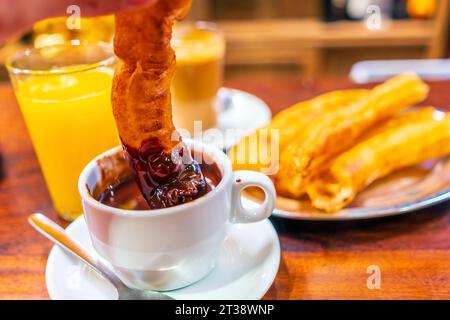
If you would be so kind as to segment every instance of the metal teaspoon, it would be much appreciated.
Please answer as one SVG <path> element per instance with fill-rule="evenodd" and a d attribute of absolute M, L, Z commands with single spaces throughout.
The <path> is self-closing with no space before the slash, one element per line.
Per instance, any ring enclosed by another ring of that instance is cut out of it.
<path fill-rule="evenodd" d="M 35 229 L 47 238 L 82 261 L 88 266 L 104 278 L 111 282 L 118 292 L 118 300 L 174 300 L 173 298 L 165 294 L 159 292 L 148 290 L 139 290 L 129 288 L 100 260 L 93 257 L 73 239 L 66 233 L 64 229 L 41 213 L 34 213 L 29 216 L 28 221 L 31 225 Z"/>

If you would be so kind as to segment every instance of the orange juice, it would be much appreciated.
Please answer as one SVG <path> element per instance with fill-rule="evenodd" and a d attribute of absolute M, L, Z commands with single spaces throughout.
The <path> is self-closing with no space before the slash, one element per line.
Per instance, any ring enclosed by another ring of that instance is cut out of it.
<path fill-rule="evenodd" d="M 177 128 L 183 128 L 193 132 L 194 121 L 202 121 L 202 128 L 207 129 L 216 126 L 216 98 L 218 89 L 221 87 L 223 79 L 223 62 L 225 47 L 225 43 L 222 36 L 218 31 L 214 29 L 214 24 L 201 22 L 196 24 L 181 24 L 176 26 L 174 30 L 173 46 L 176 52 L 177 64 L 175 75 L 172 84 L 172 90 L 173 112 L 174 122 Z"/>
<path fill-rule="evenodd" d="M 105 70 L 98 69 L 75 74 L 47 76 L 45 78 L 35 77 L 23 81 L 16 90 L 16 94 L 31 137 L 51 196 L 56 210 L 63 214 L 80 214 L 82 210 L 77 188 L 78 177 L 85 165 L 94 157 L 104 151 L 117 145 L 119 141 L 111 110 L 110 101 L 112 77 L 112 70 L 104 68 Z"/>

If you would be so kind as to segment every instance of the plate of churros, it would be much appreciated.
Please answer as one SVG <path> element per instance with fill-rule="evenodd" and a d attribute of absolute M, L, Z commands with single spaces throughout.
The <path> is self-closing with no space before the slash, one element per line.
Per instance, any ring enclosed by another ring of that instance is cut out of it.
<path fill-rule="evenodd" d="M 278 196 L 274 215 L 291 219 L 310 220 L 345 220 L 374 218 L 400 214 L 424 208 L 450 199 L 450 114 L 439 110 L 439 106 L 420 106 L 429 94 L 429 87 L 415 74 L 408 71 L 370 89 L 354 89 L 329 92 L 307 101 L 300 102 L 276 115 L 270 123 L 242 139 L 228 153 L 235 170 L 255 170 L 267 174 L 274 182 Z M 250 188 L 245 191 L 245 196 L 249 203 L 261 201 L 265 196 Z"/>

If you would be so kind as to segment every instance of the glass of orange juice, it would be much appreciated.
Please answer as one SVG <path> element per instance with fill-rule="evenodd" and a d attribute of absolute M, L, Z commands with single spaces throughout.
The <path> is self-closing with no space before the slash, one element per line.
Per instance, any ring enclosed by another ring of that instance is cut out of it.
<path fill-rule="evenodd" d="M 172 95 L 173 113 L 173 118 L 175 125 L 179 129 L 186 129 L 192 133 L 194 129 L 194 121 L 201 121 L 202 129 L 212 128 L 216 125 L 217 109 L 217 93 L 222 85 L 223 77 L 225 46 L 224 36 L 216 24 L 209 22 L 199 21 L 197 22 L 185 22 L 175 25 L 173 35 L 172 44 L 176 52 L 177 64 L 171 90 Z"/>
<path fill-rule="evenodd" d="M 77 180 L 84 166 L 95 156 L 119 143 L 118 136 L 112 114 L 110 98 L 115 59 L 110 45 L 100 43 L 93 45 L 59 45 L 30 50 L 16 55 L 7 62 L 7 66 L 21 110 L 34 146 L 50 194 L 55 208 L 63 219 L 72 220 L 82 213 L 81 203 L 77 189 Z"/>

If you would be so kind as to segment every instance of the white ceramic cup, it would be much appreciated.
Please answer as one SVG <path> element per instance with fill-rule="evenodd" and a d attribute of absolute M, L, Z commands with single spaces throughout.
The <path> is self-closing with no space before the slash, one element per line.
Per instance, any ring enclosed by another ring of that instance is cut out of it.
<path fill-rule="evenodd" d="M 263 220 L 270 216 L 274 208 L 276 193 L 272 181 L 266 176 L 260 173 L 251 171 L 233 171 L 228 157 L 220 150 L 195 141 L 185 140 L 186 144 L 197 152 L 202 152 L 209 158 L 215 161 L 221 172 L 222 179 L 215 189 L 202 197 L 191 202 L 174 207 L 154 210 L 127 210 L 110 207 L 97 201 L 90 192 L 104 177 L 104 167 L 111 167 L 111 158 L 118 159 L 124 163 L 121 146 L 104 153 L 93 160 L 85 167 L 80 176 L 78 185 L 84 209 L 84 213 L 92 243 L 96 251 L 113 266 L 115 272 L 126 285 L 133 288 L 148 289 L 164 291 L 180 288 L 196 282 L 208 274 L 213 268 L 226 236 L 229 223 L 249 223 Z M 250 185 L 264 190 L 265 200 L 261 206 L 251 210 L 243 207 L 241 200 L 241 191 Z"/>

